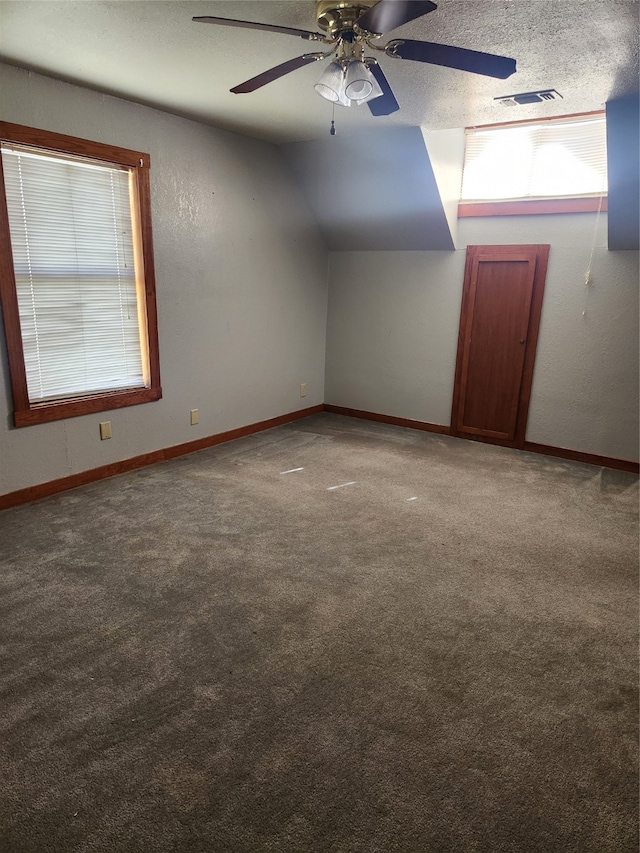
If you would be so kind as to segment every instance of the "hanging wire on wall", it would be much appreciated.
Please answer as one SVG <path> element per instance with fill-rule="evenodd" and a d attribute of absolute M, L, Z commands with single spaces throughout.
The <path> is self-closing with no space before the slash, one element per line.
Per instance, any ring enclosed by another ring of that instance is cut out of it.
<path fill-rule="evenodd" d="M 593 286 L 592 277 L 592 271 L 593 261 L 598 235 L 600 219 L 604 195 L 600 197 L 598 208 L 595 221 L 588 265 L 584 277 L 585 295 L 582 316 L 586 317 L 589 294 Z"/>

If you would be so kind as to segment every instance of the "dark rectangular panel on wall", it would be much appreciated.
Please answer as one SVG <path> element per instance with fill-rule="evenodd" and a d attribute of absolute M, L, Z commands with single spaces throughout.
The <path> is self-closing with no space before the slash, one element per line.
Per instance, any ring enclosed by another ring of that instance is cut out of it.
<path fill-rule="evenodd" d="M 640 119 L 639 96 L 637 94 L 607 102 L 606 107 L 607 131 L 608 189 L 608 248 L 612 250 L 636 250 L 640 248 L 640 140 L 639 125 Z"/>

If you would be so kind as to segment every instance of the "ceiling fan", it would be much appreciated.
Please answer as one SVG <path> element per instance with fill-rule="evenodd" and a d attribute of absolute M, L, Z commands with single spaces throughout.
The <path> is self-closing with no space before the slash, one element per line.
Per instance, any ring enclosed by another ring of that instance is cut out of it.
<path fill-rule="evenodd" d="M 376 57 L 365 55 L 367 47 L 391 57 L 443 66 L 502 79 L 506 79 L 516 71 L 516 61 L 510 58 L 462 48 L 429 42 L 406 39 L 394 39 L 382 45 L 377 42 L 385 34 L 436 9 L 437 5 L 429 0 L 317 0 L 316 20 L 323 33 L 301 30 L 285 26 L 208 16 L 192 17 L 195 22 L 254 29 L 294 36 L 331 45 L 331 50 L 307 53 L 272 68 L 234 87 L 230 91 L 237 94 L 252 92 L 308 64 L 334 57 L 315 87 L 319 95 L 343 107 L 367 103 L 373 116 L 388 115 L 399 109 L 399 105 Z"/>

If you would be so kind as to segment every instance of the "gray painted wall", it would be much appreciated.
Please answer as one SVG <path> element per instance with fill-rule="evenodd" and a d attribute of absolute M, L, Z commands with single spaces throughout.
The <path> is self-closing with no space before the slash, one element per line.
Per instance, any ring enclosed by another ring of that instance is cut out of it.
<path fill-rule="evenodd" d="M 321 403 L 324 398 L 324 358 L 327 287 L 327 252 L 311 214 L 275 146 L 225 132 L 11 67 L 0 66 L 1 115 L 4 120 L 150 152 L 151 182 L 163 399 L 158 402 L 19 429 L 13 429 L 4 334 L 0 329 L 0 494 Z M 109 419 L 113 425 L 113 439 L 100 442 L 98 422 Z M 200 409 L 200 425 L 189 426 L 189 409 Z M 302 381 L 308 384 L 308 395 L 302 400 L 298 394 Z"/>
<path fill-rule="evenodd" d="M 471 244 L 550 243 L 551 248 L 527 431 L 529 441 L 632 460 L 638 459 L 638 253 L 634 251 L 608 252 L 606 214 L 580 214 L 548 216 L 472 218 L 459 220 L 457 251 L 450 252 L 348 252 L 331 254 L 327 338 L 326 403 L 447 425 L 450 418 L 466 246 Z M 584 283 L 594 247 L 590 285 Z"/>
<path fill-rule="evenodd" d="M 527 435 L 529 440 L 622 458 L 637 459 L 638 429 L 638 253 L 606 251 L 607 215 L 467 219 L 459 221 L 457 251 L 337 252 L 330 256 L 330 298 L 327 318 L 327 252 L 311 214 L 278 148 L 0 64 L 0 116 L 5 120 L 148 151 L 152 159 L 151 173 L 163 399 L 158 402 L 16 430 L 12 426 L 5 344 L 0 327 L 0 494 L 325 402 L 442 424 L 449 424 L 466 244 L 550 242 L 552 246 Z M 114 438 L 101 443 L 97 423 L 110 419 Z M 200 408 L 201 425 L 189 427 L 189 408 Z M 584 284 L 594 244 L 591 285 Z M 308 397 L 299 398 L 299 383 L 308 383 Z M 325 394 L 325 320 L 327 349 Z"/>

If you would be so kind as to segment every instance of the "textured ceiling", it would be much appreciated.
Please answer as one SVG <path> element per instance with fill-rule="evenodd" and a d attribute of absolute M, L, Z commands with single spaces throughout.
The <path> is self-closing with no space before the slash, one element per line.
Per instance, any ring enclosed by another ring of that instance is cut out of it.
<path fill-rule="evenodd" d="M 208 14 L 316 30 L 313 0 L 201 0 L 197 2 L 135 2 L 3 0 L 0 4 L 1 23 L 0 56 L 5 61 L 235 131 L 279 143 L 318 139 L 327 134 L 332 107 L 312 90 L 324 67 L 317 62 L 250 94 L 232 95 L 229 88 L 275 65 L 322 46 L 286 35 L 192 23 L 191 16 Z M 416 126 L 439 129 L 600 109 L 608 99 L 638 90 L 638 2 L 634 0 L 438 0 L 438 10 L 395 31 L 389 36 L 422 39 L 515 57 L 518 73 L 503 81 L 454 70 L 381 56 L 381 63 L 402 108 L 389 117 L 373 118 L 366 106 L 335 109 L 340 134 L 371 127 Z M 563 100 L 509 109 L 493 101 L 494 97 L 553 87 L 563 95 Z"/>

